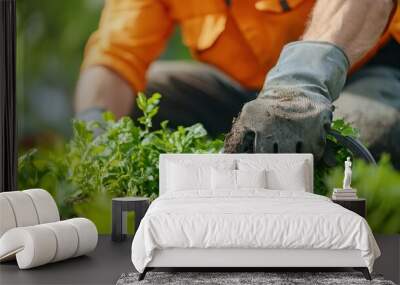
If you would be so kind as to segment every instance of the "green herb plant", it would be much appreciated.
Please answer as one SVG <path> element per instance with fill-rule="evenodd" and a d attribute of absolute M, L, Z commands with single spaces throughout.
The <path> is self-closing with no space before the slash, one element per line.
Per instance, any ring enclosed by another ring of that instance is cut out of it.
<path fill-rule="evenodd" d="M 53 150 L 31 150 L 19 157 L 18 178 L 19 189 L 42 187 L 50 192 L 56 200 L 62 217 L 85 216 L 94 221 L 100 233 L 110 233 L 111 203 L 109 198 L 119 196 L 145 196 L 153 199 L 157 197 L 159 176 L 158 163 L 160 153 L 216 153 L 222 150 L 223 142 L 221 138 L 211 139 L 201 124 L 196 124 L 188 127 L 180 126 L 175 129 L 168 128 L 168 121 L 162 122 L 159 128 L 153 128 L 152 122 L 158 111 L 161 95 L 157 93 L 147 98 L 143 93 L 137 96 L 137 105 L 144 115 L 134 122 L 129 116 L 116 120 L 111 113 L 104 113 L 102 122 L 86 122 L 78 120 L 73 120 L 73 136 L 68 143 L 55 146 Z M 358 188 L 359 196 L 368 198 L 368 220 L 374 232 L 393 233 L 400 232 L 400 205 L 399 197 L 400 173 L 392 168 L 387 156 L 376 167 L 362 162 L 354 161 L 354 186 Z M 328 136 L 327 139 L 333 144 L 337 167 L 331 168 L 321 162 L 316 165 L 314 171 L 314 193 L 329 196 L 332 188 L 340 186 L 343 175 L 343 162 L 347 156 L 353 156 L 350 152 L 338 144 L 334 137 Z M 358 131 L 343 120 L 339 119 L 332 122 L 332 128 L 343 135 L 358 137 Z"/>
<path fill-rule="evenodd" d="M 206 131 L 200 123 L 187 127 L 179 126 L 174 130 L 168 127 L 168 121 L 162 122 L 160 128 L 153 128 L 152 119 L 156 116 L 161 95 L 157 93 L 148 98 L 141 92 L 136 99 L 137 107 L 143 112 L 143 116 L 134 121 L 128 117 L 124 117 L 118 120 L 109 112 L 104 113 L 102 122 L 86 122 L 78 120 L 73 120 L 73 136 L 67 144 L 59 146 L 51 150 L 31 150 L 19 157 L 18 174 L 19 189 L 35 188 L 41 187 L 49 191 L 55 199 L 60 209 L 61 217 L 67 218 L 79 215 L 88 217 L 94 221 L 102 234 L 110 231 L 110 198 L 118 196 L 144 196 L 153 199 L 157 197 L 159 175 L 158 166 L 159 154 L 164 153 L 217 153 L 223 148 L 223 140 L 219 138 L 215 139 L 209 138 Z"/>
<path fill-rule="evenodd" d="M 155 199 L 158 194 L 158 162 L 160 153 L 216 153 L 222 148 L 223 141 L 218 139 L 214 140 L 208 138 L 206 130 L 199 123 L 189 127 L 180 126 L 175 130 L 168 128 L 168 121 L 161 122 L 161 129 L 152 130 L 152 120 L 158 111 L 158 106 L 161 95 L 157 93 L 148 98 L 143 94 L 139 94 L 137 100 L 137 106 L 143 113 L 136 124 L 130 117 L 124 117 L 116 121 L 111 113 L 104 113 L 104 123 L 95 122 L 89 123 L 77 120 L 73 122 L 74 135 L 68 146 L 67 156 L 69 163 L 69 173 L 68 178 L 80 191 L 81 198 L 87 198 L 99 192 L 107 192 L 112 196 L 145 196 Z M 101 129 L 101 134 L 95 138 L 94 134 L 97 128 Z"/>

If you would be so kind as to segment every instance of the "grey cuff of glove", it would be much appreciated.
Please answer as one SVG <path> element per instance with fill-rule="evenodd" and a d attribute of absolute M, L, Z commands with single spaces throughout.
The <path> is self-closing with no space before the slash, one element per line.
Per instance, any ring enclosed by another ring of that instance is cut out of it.
<path fill-rule="evenodd" d="M 299 88 L 308 90 L 312 92 L 316 92 L 324 96 L 332 102 L 338 98 L 340 92 L 345 84 L 347 73 L 349 66 L 349 61 L 342 49 L 332 44 L 326 42 L 298 41 L 286 45 L 283 49 L 277 64 L 268 74 L 264 87 L 266 92 L 268 89 L 278 87 Z"/>
<path fill-rule="evenodd" d="M 88 109 L 87 109 L 84 111 L 77 113 L 75 117 L 80 120 L 82 120 L 88 122 L 92 121 L 96 121 L 100 122 L 103 121 L 103 114 L 106 110 L 102 108 L 98 107 L 92 107 Z"/>

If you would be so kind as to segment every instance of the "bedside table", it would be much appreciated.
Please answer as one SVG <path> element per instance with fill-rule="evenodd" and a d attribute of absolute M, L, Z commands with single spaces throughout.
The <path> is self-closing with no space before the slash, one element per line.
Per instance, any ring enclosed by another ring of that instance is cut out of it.
<path fill-rule="evenodd" d="M 122 241 L 126 239 L 126 223 L 127 219 L 126 217 L 128 211 L 135 211 L 135 229 L 137 229 L 149 206 L 150 202 L 149 198 L 143 197 L 122 197 L 118 198 L 112 198 L 112 241 Z"/>
<path fill-rule="evenodd" d="M 332 199 L 333 202 L 342 206 L 343 207 L 356 213 L 364 218 L 366 218 L 366 199 L 362 198 L 356 198 L 358 199 L 346 200 L 338 200 Z"/>

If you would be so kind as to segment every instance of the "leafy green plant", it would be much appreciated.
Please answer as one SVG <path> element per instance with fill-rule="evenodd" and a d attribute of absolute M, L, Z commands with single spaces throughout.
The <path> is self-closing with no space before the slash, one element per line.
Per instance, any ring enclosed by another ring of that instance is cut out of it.
<path fill-rule="evenodd" d="M 74 135 L 68 146 L 69 169 L 70 173 L 69 178 L 81 191 L 80 196 L 85 198 L 99 192 L 106 192 L 113 196 L 147 196 L 154 199 L 158 194 L 158 161 L 160 153 L 188 153 L 217 152 L 221 149 L 223 144 L 222 140 L 212 140 L 208 138 L 206 130 L 199 123 L 189 127 L 178 127 L 176 131 L 169 129 L 167 120 L 161 123 L 161 128 L 157 130 L 152 130 L 152 118 L 158 113 L 158 106 L 161 95 L 157 93 L 147 99 L 144 94 L 139 94 L 137 100 L 138 108 L 143 111 L 143 116 L 138 119 L 138 124 L 134 123 L 129 117 L 124 117 L 116 121 L 111 113 L 104 113 L 104 124 L 99 124 L 98 122 L 88 123 L 81 121 L 74 121 L 73 125 Z M 94 132 L 97 128 L 101 128 L 101 134 L 94 138 Z"/>
<path fill-rule="evenodd" d="M 137 106 L 144 113 L 135 123 L 130 117 L 124 117 L 117 121 L 111 113 L 104 113 L 102 122 L 86 122 L 78 120 L 73 120 L 73 136 L 67 144 L 59 146 L 51 150 L 31 150 L 19 157 L 19 174 L 18 181 L 20 189 L 39 187 L 47 189 L 53 196 L 59 206 L 62 217 L 66 218 L 76 215 L 80 215 L 88 217 L 95 221 L 101 233 L 109 231 L 110 207 L 110 198 L 117 196 L 146 196 L 154 199 L 158 194 L 158 161 L 160 153 L 215 153 L 221 150 L 223 145 L 223 139 L 209 139 L 206 131 L 200 123 L 187 127 L 180 126 L 175 130 L 168 128 L 168 121 L 162 122 L 159 129 L 153 130 L 152 119 L 157 113 L 161 95 L 157 93 L 148 98 L 143 94 L 139 94 L 137 98 Z M 97 137 L 94 133 L 100 133 Z"/>
<path fill-rule="evenodd" d="M 174 130 L 169 128 L 167 121 L 162 122 L 160 129 L 153 129 L 152 120 L 157 114 L 161 95 L 157 93 L 148 98 L 142 93 L 137 96 L 137 105 L 144 114 L 137 121 L 124 117 L 116 121 L 111 113 L 105 113 L 103 122 L 86 122 L 73 120 L 73 136 L 68 143 L 55 146 L 53 150 L 31 150 L 19 157 L 19 189 L 41 187 L 48 190 L 56 200 L 63 218 L 71 217 L 76 215 L 88 217 L 96 223 L 100 233 L 108 233 L 110 229 L 111 205 L 110 198 L 117 196 L 146 196 L 154 199 L 158 194 L 158 161 L 160 153 L 217 153 L 223 148 L 223 139 L 210 139 L 201 124 L 185 127 L 181 126 Z M 368 219 L 374 231 L 387 233 L 400 232 L 398 204 L 400 173 L 390 167 L 390 163 L 386 157 L 377 167 L 360 162 L 355 163 L 354 185 L 359 188 L 359 196 L 368 198 Z M 314 187 L 315 193 L 328 196 L 332 187 L 340 185 L 343 173 L 342 165 L 346 156 L 351 156 L 350 152 L 338 144 L 333 137 L 328 136 L 334 147 L 334 154 L 339 167 L 330 168 L 322 162 L 315 166 Z M 357 137 L 359 132 L 343 120 L 333 121 L 332 128 L 345 135 Z M 379 187 L 386 190 L 380 192 Z"/>
<path fill-rule="evenodd" d="M 344 121 L 344 119 L 340 118 L 333 121 L 331 127 L 334 131 L 335 130 L 340 133 L 344 136 L 349 136 L 354 138 L 358 138 L 360 134 L 358 129 L 351 126 L 352 125 Z M 336 142 L 335 138 L 331 137 L 333 136 L 328 136 L 329 139 Z"/>

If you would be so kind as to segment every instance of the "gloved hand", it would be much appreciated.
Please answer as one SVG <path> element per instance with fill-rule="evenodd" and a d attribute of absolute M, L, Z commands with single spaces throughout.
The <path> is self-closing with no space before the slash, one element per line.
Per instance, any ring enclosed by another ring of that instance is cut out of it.
<path fill-rule="evenodd" d="M 308 152 L 313 153 L 317 160 L 323 155 L 326 139 L 326 133 L 329 129 L 332 119 L 333 105 L 331 104 L 338 96 L 345 83 L 349 61 L 341 49 L 329 43 L 317 42 L 298 41 L 285 46 L 276 65 L 268 74 L 264 87 L 256 99 L 245 104 L 238 118 L 234 120 L 232 128 L 225 141 L 225 152 L 231 153 L 242 152 L 269 153 L 281 153 Z"/>

